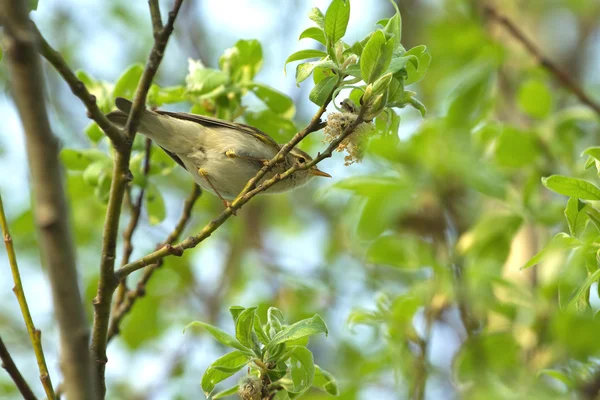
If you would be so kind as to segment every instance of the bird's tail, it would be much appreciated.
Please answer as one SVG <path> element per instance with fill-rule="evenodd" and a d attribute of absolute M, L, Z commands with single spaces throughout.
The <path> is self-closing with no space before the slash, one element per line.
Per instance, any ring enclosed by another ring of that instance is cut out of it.
<path fill-rule="evenodd" d="M 161 121 L 162 116 L 154 112 L 147 109 L 144 109 L 138 128 L 138 132 L 148 137 L 163 147 L 169 148 L 169 134 L 165 126 L 164 122 Z M 107 114 L 107 118 L 113 123 L 121 128 L 125 126 L 129 115 L 132 109 L 132 102 L 122 97 L 115 98 L 115 104 L 118 109 Z"/>

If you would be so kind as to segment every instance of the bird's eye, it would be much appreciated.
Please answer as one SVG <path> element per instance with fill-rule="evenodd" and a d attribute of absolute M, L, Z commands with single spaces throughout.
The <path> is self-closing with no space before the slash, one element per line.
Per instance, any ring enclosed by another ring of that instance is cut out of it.
<path fill-rule="evenodd" d="M 298 159 L 300 163 L 304 164 L 306 161 L 307 160 L 303 157 L 299 157 Z"/>

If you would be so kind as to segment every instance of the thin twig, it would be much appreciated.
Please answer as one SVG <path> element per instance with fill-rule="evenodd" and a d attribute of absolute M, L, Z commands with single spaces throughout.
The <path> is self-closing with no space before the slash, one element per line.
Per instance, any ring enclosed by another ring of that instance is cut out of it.
<path fill-rule="evenodd" d="M 157 34 L 163 29 L 162 18 L 161 19 L 159 0 L 148 0 L 151 17 L 153 28 L 154 33 Z"/>
<path fill-rule="evenodd" d="M 19 270 L 13 243 L 9 230 L 8 225 L 3 206 L 2 198 L 0 194 L 0 225 L 2 232 L 14 283 L 13 291 L 18 301 L 21 311 L 35 354 L 40 374 L 39 378 L 49 399 L 54 399 L 54 391 L 47 367 L 41 341 L 41 331 L 35 327 L 27 302 L 23 288 Z"/>
<path fill-rule="evenodd" d="M 10 70 L 13 95 L 24 128 L 32 188 L 33 207 L 42 257 L 49 274 L 55 313 L 61 340 L 61 363 L 67 395 L 74 399 L 96 399 L 88 348 L 89 340 L 88 324 L 78 284 L 74 244 L 72 239 L 69 221 L 70 217 L 63 180 L 64 176 L 59 159 L 59 143 L 51 129 L 46 108 L 43 78 L 40 59 L 36 47 L 36 35 L 33 31 L 26 2 L 19 0 L 4 0 L 3 5 L 4 45 Z"/>
<path fill-rule="evenodd" d="M 107 362 L 106 351 L 112 295 L 117 287 L 119 280 L 115 277 L 114 269 L 119 222 L 124 195 L 129 182 L 132 178 L 129 169 L 129 164 L 131 153 L 131 148 L 140 119 L 144 111 L 147 94 L 162 60 L 168 40 L 173 30 L 174 23 L 183 0 L 176 0 L 173 8 L 169 15 L 167 23 L 161 31 L 154 35 L 154 43 L 134 97 L 133 106 L 124 129 L 127 144 L 124 149 L 116 152 L 113 164 L 113 172 L 103 236 L 100 272 L 100 278 L 98 284 L 97 295 L 94 300 L 94 318 L 92 334 L 91 350 L 96 362 L 98 384 L 100 393 L 103 398 L 106 391 L 105 380 L 105 367 Z"/>
<path fill-rule="evenodd" d="M 0 359 L 2 362 L 2 366 L 7 372 L 11 377 L 16 386 L 21 394 L 25 400 L 38 400 L 34 394 L 26 381 L 18 369 L 12 358 L 1 337 L 0 338 Z M 49 399 L 54 399 L 54 397 L 50 397 Z"/>
<path fill-rule="evenodd" d="M 168 245 L 135 261 L 130 263 L 114 272 L 119 280 L 133 272 L 148 265 L 152 264 L 169 255 L 182 255 L 185 250 L 194 247 L 208 237 L 234 213 L 256 195 L 266 190 L 278 182 L 287 178 L 299 170 L 308 170 L 324 159 L 330 157 L 332 153 L 346 137 L 353 133 L 356 128 L 364 121 L 363 117 L 364 107 L 353 123 L 346 127 L 340 136 L 330 143 L 326 150 L 310 162 L 300 166 L 296 165 L 283 172 L 276 175 L 255 187 L 255 183 L 263 177 L 265 167 L 248 183 L 243 191 L 232 203 L 230 207 L 226 209 L 218 216 L 209 223 L 196 235 L 188 238 L 174 246 Z M 295 145 L 309 133 L 314 131 L 315 127 L 320 125 L 320 117 L 324 110 L 317 113 L 307 128 L 295 135 L 291 141 L 281 148 L 289 152 Z M 266 165 L 273 167 L 279 158 L 281 151 Z"/>
<path fill-rule="evenodd" d="M 123 251 L 121 263 L 122 267 L 129 262 L 133 249 L 132 239 L 139 222 L 143 200 L 145 192 L 145 188 L 142 187 L 135 202 L 131 208 L 131 217 L 128 225 L 123 233 Z M 150 163 L 152 144 L 151 139 L 147 138 L 145 142 L 145 149 L 142 173 L 144 177 L 148 176 L 150 169 Z M 125 279 L 120 282 L 120 283 L 113 306 L 113 313 L 118 306 L 119 306 L 123 299 L 127 290 L 127 284 Z"/>
<path fill-rule="evenodd" d="M 77 78 L 60 53 L 52 48 L 42 35 L 34 24 L 32 24 L 38 45 L 38 50 L 43 57 L 52 65 L 70 87 L 72 92 L 83 102 L 88 111 L 88 117 L 94 120 L 107 136 L 110 140 L 115 148 L 119 149 L 124 146 L 124 138 L 123 134 L 115 125 L 110 122 L 99 108 L 95 96 L 91 94 L 83 82 Z"/>
<path fill-rule="evenodd" d="M 120 331 L 120 325 L 125 316 L 129 313 L 137 300 L 145 295 L 147 283 L 154 273 L 162 264 L 164 260 L 159 260 L 158 263 L 152 265 L 145 269 L 144 273 L 140 280 L 134 289 L 129 290 L 124 297 L 118 308 L 112 313 L 112 317 L 108 333 L 108 342 L 115 337 Z M 159 248 L 165 245 L 175 243 L 182 234 L 185 227 L 191 217 L 191 212 L 194 205 L 201 193 L 200 187 L 194 183 L 192 191 L 185 201 L 182 214 L 176 226 L 164 242 L 157 246 Z"/>
<path fill-rule="evenodd" d="M 525 35 L 508 17 L 500 13 L 493 6 L 486 5 L 484 9 L 486 14 L 505 27 L 510 34 L 525 47 L 528 52 L 536 59 L 539 64 L 553 75 L 559 83 L 570 91 L 583 103 L 593 109 L 596 113 L 600 115 L 600 104 L 591 99 L 582 88 L 554 63 L 542 54 L 542 52 Z"/>

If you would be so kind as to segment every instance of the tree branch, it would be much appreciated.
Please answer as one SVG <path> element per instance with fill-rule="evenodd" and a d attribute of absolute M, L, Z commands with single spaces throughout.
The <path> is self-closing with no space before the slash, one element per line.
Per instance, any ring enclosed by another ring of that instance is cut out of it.
<path fill-rule="evenodd" d="M 38 400 L 21 374 L 13 360 L 1 337 L 0 338 L 0 359 L 2 362 L 2 366 L 7 372 L 11 377 L 16 386 L 21 394 L 25 400 Z M 54 397 L 49 398 L 53 399 Z"/>
<path fill-rule="evenodd" d="M 321 126 L 320 118 L 325 111 L 325 104 L 317 113 L 306 128 L 294 136 L 291 141 L 284 145 L 278 154 L 250 180 L 242 192 L 238 195 L 229 208 L 225 209 L 222 213 L 205 226 L 197 235 L 188 238 L 176 245 L 165 245 L 160 249 L 124 266 L 115 272 L 118 279 L 122 279 L 134 271 L 154 263 L 170 254 L 180 256 L 187 249 L 194 247 L 208 237 L 234 213 L 256 195 L 266 190 L 278 182 L 301 170 L 307 170 L 326 158 L 331 157 L 332 153 L 346 137 L 353 133 L 356 128 L 363 122 L 365 108 L 362 108 L 355 121 L 346 128 L 339 137 L 332 141 L 325 151 L 310 162 L 302 166 L 294 166 L 255 187 L 257 182 L 265 175 L 268 170 L 283 159 L 287 153 L 306 136 Z"/>
<path fill-rule="evenodd" d="M 160 12 L 160 6 L 158 0 L 148 0 L 151 17 L 153 28 L 155 34 L 159 33 L 163 28 L 162 20 Z"/>
<path fill-rule="evenodd" d="M 541 66 L 551 73 L 560 84 L 571 92 L 583 103 L 593 109 L 596 113 L 600 115 L 600 104 L 591 99 L 577 83 L 573 80 L 554 63 L 542 54 L 542 53 L 519 29 L 516 24 L 507 17 L 501 14 L 493 6 L 487 5 L 484 8 L 485 13 L 500 24 L 505 27 L 508 32 L 518 41 L 522 44 L 525 48 L 536 60 Z"/>
<path fill-rule="evenodd" d="M 22 284 L 16 256 L 14 249 L 12 238 L 9 232 L 8 225 L 3 206 L 2 198 L 0 194 L 0 224 L 15 286 L 12 288 L 19 303 L 20 308 L 34 351 L 37 361 L 40 374 L 40 380 L 43 386 L 48 399 L 54 399 L 54 391 L 47 367 L 41 341 L 41 331 L 35 328 L 33 320 L 31 316 Z"/>
<path fill-rule="evenodd" d="M 39 236 L 41 255 L 49 273 L 55 312 L 61 339 L 61 358 L 67 394 L 73 399 L 95 399 L 93 378 L 88 349 L 89 333 L 81 296 L 79 291 L 74 249 L 69 224 L 69 215 L 60 162 L 58 141 L 51 130 L 44 100 L 44 87 L 40 61 L 35 46 L 36 35 L 32 32 L 26 2 L 18 0 L 2 0 L 5 29 L 5 47 L 9 64 L 14 97 L 24 129 L 31 176 L 35 220 Z"/>
<path fill-rule="evenodd" d="M 145 188 L 142 188 L 139 193 L 137 198 L 131 209 L 131 217 L 128 225 L 123 234 L 123 251 L 121 263 L 121 267 L 129 262 L 133 249 L 132 241 L 133 235 L 138 225 L 144 196 L 145 192 Z M 151 139 L 147 138 L 145 144 L 145 153 L 143 163 L 143 176 L 147 177 L 150 169 L 150 160 L 152 144 Z M 123 299 L 127 290 L 126 280 L 121 280 L 114 303 L 113 308 L 113 313 Z"/>
<path fill-rule="evenodd" d="M 72 92 L 83 102 L 88 111 L 88 117 L 94 120 L 107 136 L 110 140 L 116 149 L 122 149 L 124 145 L 124 138 L 123 134 L 115 125 L 110 122 L 99 108 L 96 101 L 96 97 L 90 93 L 82 81 L 77 78 L 77 77 L 69 67 L 60 53 L 52 48 L 39 31 L 37 27 L 32 23 L 34 32 L 38 43 L 38 50 L 43 57 L 52 65 L 70 87 Z"/>
<path fill-rule="evenodd" d="M 159 260 L 157 263 L 150 266 L 145 270 L 143 275 L 134 289 L 129 290 L 113 314 L 108 333 L 108 341 L 114 338 L 120 331 L 120 325 L 125 316 L 129 313 L 137 300 L 145 295 L 147 283 L 157 269 L 161 267 L 163 260 Z M 182 214 L 176 226 L 163 243 L 156 246 L 159 248 L 163 246 L 171 244 L 177 241 L 183 232 L 186 225 L 191 217 L 191 212 L 194 205 L 201 193 L 200 187 L 194 183 L 192 191 L 185 201 Z"/>
<path fill-rule="evenodd" d="M 140 119 L 144 110 L 147 94 L 154 77 L 162 60 L 168 40 L 173 30 L 173 26 L 183 0 L 176 0 L 173 8 L 169 15 L 167 23 L 161 31 L 154 34 L 154 43 L 134 97 L 133 106 L 124 129 L 126 146 L 115 154 L 113 166 L 113 172 L 103 236 L 100 276 L 96 297 L 94 301 L 94 320 L 92 334 L 91 350 L 95 359 L 100 393 L 103 398 L 106 391 L 104 376 L 107 361 L 106 350 L 112 296 L 119 282 L 115 275 L 114 270 L 119 221 L 124 196 L 128 183 L 132 178 L 129 169 L 129 164 L 131 153 L 131 148 Z"/>

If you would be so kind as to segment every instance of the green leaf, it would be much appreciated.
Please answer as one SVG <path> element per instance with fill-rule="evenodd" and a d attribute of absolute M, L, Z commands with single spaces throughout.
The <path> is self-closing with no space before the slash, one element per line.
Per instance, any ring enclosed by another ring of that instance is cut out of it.
<path fill-rule="evenodd" d="M 304 30 L 301 34 L 300 33 L 299 40 L 306 38 L 314 39 L 315 40 L 324 45 L 326 44 L 325 35 L 322 29 L 317 27 L 311 27 Z"/>
<path fill-rule="evenodd" d="M 254 356 L 253 355 L 252 351 L 248 348 L 244 346 L 235 338 L 224 331 L 216 327 L 206 323 L 199 321 L 195 321 L 185 326 L 184 331 L 191 327 L 199 326 L 205 329 L 218 341 L 224 345 L 233 348 L 237 349 L 241 351 L 250 356 Z"/>
<path fill-rule="evenodd" d="M 575 294 L 568 303 L 567 308 L 572 307 L 580 300 L 585 297 L 589 297 L 589 290 L 592 284 L 600 280 L 600 268 L 593 273 L 589 275 L 583 284 L 579 288 Z"/>
<path fill-rule="evenodd" d="M 299 321 L 285 328 L 273 337 L 267 346 L 267 349 L 271 349 L 275 346 L 281 343 L 285 343 L 290 341 L 299 339 L 303 337 L 314 335 L 320 333 L 328 334 L 328 330 L 326 325 L 322 318 L 316 313 L 312 318 Z"/>
<path fill-rule="evenodd" d="M 212 395 L 212 399 L 218 399 L 234 395 L 238 392 L 239 388 L 239 385 L 235 385 L 235 386 L 217 393 L 213 396 Z"/>
<path fill-rule="evenodd" d="M 300 346 L 296 346 L 290 356 L 290 373 L 293 385 L 288 391 L 292 393 L 303 393 L 311 387 L 313 383 L 315 372 L 314 362 L 312 352 L 305 347 Z"/>
<path fill-rule="evenodd" d="M 598 161 L 600 161 L 600 147 L 589 147 L 581 153 L 583 154 L 581 155 L 587 155 Z"/>
<path fill-rule="evenodd" d="M 380 24 L 386 28 L 384 28 L 385 32 L 394 35 L 389 39 L 393 41 L 393 48 L 395 49 L 399 46 L 401 42 L 402 20 L 400 14 L 396 13 L 393 17 L 388 20 L 385 24 Z"/>
<path fill-rule="evenodd" d="M 432 58 L 426 46 L 421 45 L 413 48 L 406 52 L 403 56 L 405 57 L 409 57 L 413 55 L 418 59 L 418 66 L 416 66 L 412 63 L 408 63 L 406 66 L 407 73 L 407 77 L 405 81 L 405 85 L 410 85 L 415 83 L 421 80 L 425 75 L 430 65 Z"/>
<path fill-rule="evenodd" d="M 103 132 L 97 124 L 98 123 L 92 122 L 86 127 L 85 132 L 85 133 L 91 141 L 95 144 L 96 144 L 104 137 L 104 133 Z"/>
<path fill-rule="evenodd" d="M 230 313 L 232 316 L 234 324 L 235 324 L 239 316 L 245 309 L 244 307 L 240 306 L 230 306 L 229 309 Z"/>
<path fill-rule="evenodd" d="M 261 83 L 251 82 L 240 86 L 247 88 L 259 98 L 269 109 L 285 118 L 292 119 L 295 114 L 295 105 L 291 98 L 285 94 L 271 87 Z"/>
<path fill-rule="evenodd" d="M 545 248 L 540 251 L 524 265 L 520 269 L 522 270 L 533 266 L 539 263 L 548 256 L 555 252 L 565 251 L 567 250 L 574 249 L 583 245 L 583 244 L 580 240 L 569 235 L 561 232 L 554 236 L 552 240 Z"/>
<path fill-rule="evenodd" d="M 190 59 L 189 66 L 189 72 L 186 78 L 186 87 L 187 91 L 194 95 L 205 95 L 209 97 L 219 92 L 219 89 L 224 91 L 224 85 L 229 81 L 229 76 L 224 72 L 215 69 L 205 68 L 201 62 L 195 62 Z"/>
<path fill-rule="evenodd" d="M 143 64 L 137 63 L 128 68 L 119 78 L 115 84 L 112 95 L 114 99 L 118 97 L 132 98 L 137 88 L 138 84 L 143 72 L 144 68 Z"/>
<path fill-rule="evenodd" d="M 275 333 L 279 333 L 283 328 L 285 321 L 283 314 L 278 308 L 274 307 L 269 307 L 267 314 L 267 322 L 275 331 Z"/>
<path fill-rule="evenodd" d="M 221 357 L 214 361 L 207 369 L 202 377 L 201 387 L 208 398 L 218 383 L 231 376 L 245 366 L 249 362 L 249 357 L 244 352 L 236 350 Z"/>
<path fill-rule="evenodd" d="M 164 220 L 166 216 L 166 210 L 162 194 L 158 189 L 156 185 L 152 184 L 148 184 L 146 191 L 146 208 L 148 216 L 149 222 L 152 226 L 158 224 Z"/>
<path fill-rule="evenodd" d="M 62 149 L 60 153 L 60 159 L 67 170 L 83 171 L 92 163 L 98 161 L 100 166 L 110 166 L 111 161 L 107 154 L 99 150 L 93 149 L 79 150 L 66 148 L 68 149 Z"/>
<path fill-rule="evenodd" d="M 543 118 L 549 115 L 552 109 L 553 103 L 553 97 L 551 92 L 547 85 L 543 81 L 536 79 L 530 79 L 521 86 L 518 93 L 518 103 L 521 109 L 526 113 L 535 118 Z"/>
<path fill-rule="evenodd" d="M 240 313 L 236 321 L 236 337 L 243 346 L 250 348 L 253 346 L 252 337 L 254 319 L 257 307 L 252 307 L 246 309 Z"/>
<path fill-rule="evenodd" d="M 38 6 L 39 0 L 28 0 L 29 11 L 33 11 L 37 10 Z M 0 53 L 1 55 L 1 51 Z"/>
<path fill-rule="evenodd" d="M 540 376 L 545 375 L 557 380 L 561 382 L 567 386 L 568 388 L 572 388 L 574 386 L 574 382 L 572 380 L 568 375 L 561 371 L 550 369 L 540 369 L 536 374 L 537 377 L 542 377 Z"/>
<path fill-rule="evenodd" d="M 586 206 L 586 204 L 582 202 L 577 198 L 571 197 L 568 202 L 564 212 L 566 218 L 568 223 L 570 232 L 572 236 L 578 236 L 582 233 L 585 228 L 585 225 L 588 220 L 588 215 L 584 212 L 582 212 Z"/>
<path fill-rule="evenodd" d="M 256 314 L 253 323 L 254 327 L 254 331 L 257 335 L 258 338 L 263 345 L 267 345 L 270 340 L 268 336 L 266 334 L 262 325 L 262 323 L 258 314 Z"/>
<path fill-rule="evenodd" d="M 596 186 L 585 180 L 581 179 L 558 175 L 551 175 L 553 176 L 541 178 L 544 186 L 553 191 L 560 194 L 572 197 L 575 197 L 586 200 L 600 200 L 600 190 Z"/>
<path fill-rule="evenodd" d="M 360 60 L 360 69 L 363 80 L 367 83 L 372 83 L 386 71 L 391 62 L 393 51 L 393 41 L 386 41 L 383 31 L 377 29 L 366 44 L 362 53 Z"/>
<path fill-rule="evenodd" d="M 290 119 L 280 115 L 268 109 L 257 112 L 247 112 L 244 114 L 244 118 L 247 124 L 257 128 L 273 137 L 278 143 L 287 142 L 297 132 L 295 124 Z"/>
<path fill-rule="evenodd" d="M 324 51 L 312 49 L 305 50 L 301 50 L 294 53 L 289 56 L 286 60 L 284 64 L 284 72 L 286 71 L 286 67 L 288 63 L 300 60 L 303 60 L 313 58 L 323 58 L 327 56 L 327 55 Z"/>
<path fill-rule="evenodd" d="M 247 82 L 252 80 L 261 68 L 263 63 L 263 56 L 261 44 L 256 40 L 240 40 L 231 48 L 227 49 L 219 59 L 219 66 L 222 71 L 231 78 L 232 82 Z"/>
<path fill-rule="evenodd" d="M 316 23 L 319 28 L 323 29 L 324 27 L 324 23 L 325 17 L 321 10 L 319 8 L 315 7 L 313 8 L 312 8 L 309 14 L 309 19 L 310 19 Z"/>
<path fill-rule="evenodd" d="M 495 155 L 498 162 L 501 166 L 518 168 L 533 163 L 539 155 L 539 151 L 538 142 L 535 133 L 531 132 L 524 132 L 508 126 L 503 129 L 497 140 L 495 151 Z"/>
<path fill-rule="evenodd" d="M 332 93 L 335 88 L 337 84 L 338 80 L 337 76 L 329 76 L 320 81 L 311 91 L 309 94 L 309 99 L 314 103 L 319 106 L 324 105 L 326 101 Z"/>
<path fill-rule="evenodd" d="M 88 185 L 93 186 L 97 186 L 100 181 L 102 176 L 111 172 L 111 166 L 105 161 L 94 161 L 88 165 L 85 169 L 83 173 L 83 179 Z"/>
<path fill-rule="evenodd" d="M 432 259 L 432 250 L 429 244 L 425 241 L 413 235 L 395 235 L 384 235 L 377 238 L 368 248 L 366 259 L 368 263 L 378 264 L 382 264 L 400 268 L 419 268 L 431 265 Z"/>
<path fill-rule="evenodd" d="M 307 79 L 312 73 L 314 69 L 318 64 L 319 63 L 313 62 L 304 62 L 306 63 L 301 63 L 297 65 L 296 70 L 296 74 L 295 76 L 297 85 Z"/>
<path fill-rule="evenodd" d="M 350 0 L 333 0 L 330 5 L 325 14 L 324 29 L 329 45 L 332 46 L 345 35 L 347 26 L 349 21 L 350 11 Z"/>
<path fill-rule="evenodd" d="M 321 389 L 334 396 L 338 396 L 339 392 L 338 385 L 336 379 L 327 371 L 315 364 L 315 374 L 313 382 L 313 387 Z"/>

